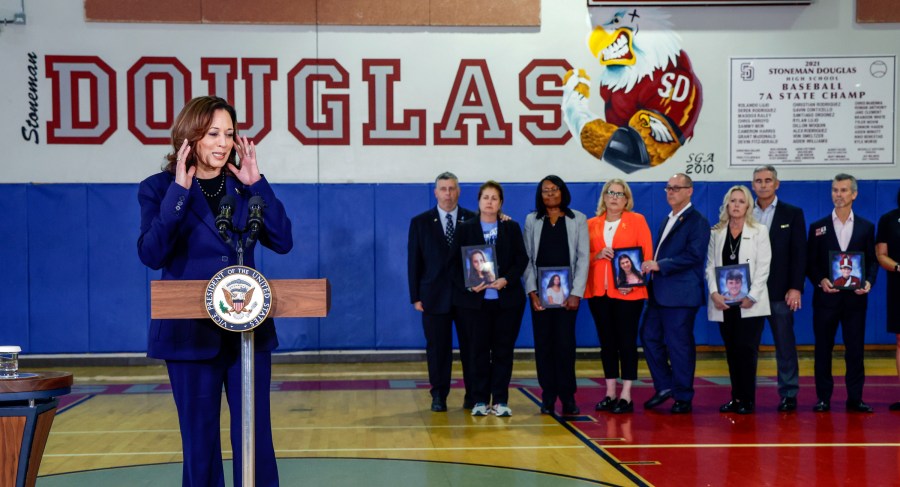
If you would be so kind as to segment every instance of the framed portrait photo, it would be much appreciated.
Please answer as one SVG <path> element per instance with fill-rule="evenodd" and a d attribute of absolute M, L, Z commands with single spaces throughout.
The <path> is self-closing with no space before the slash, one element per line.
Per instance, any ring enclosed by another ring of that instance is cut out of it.
<path fill-rule="evenodd" d="M 846 290 L 855 290 L 863 287 L 866 279 L 865 272 L 865 261 L 863 252 L 845 252 L 831 251 L 829 254 L 830 270 L 831 268 L 830 277 L 834 288 Z"/>
<path fill-rule="evenodd" d="M 496 279 L 497 265 L 495 248 L 494 245 L 474 245 L 472 246 L 463 246 L 461 249 L 465 279 L 465 284 L 467 288 L 476 287 L 483 283 L 491 284 Z"/>
<path fill-rule="evenodd" d="M 561 308 L 568 297 L 571 290 L 570 271 L 569 267 L 538 267 L 538 291 L 542 306 L 546 308 Z"/>
<path fill-rule="evenodd" d="M 615 285 L 616 288 L 626 288 L 646 285 L 646 277 L 641 271 L 643 260 L 642 247 L 630 247 L 628 248 L 614 249 L 614 255 L 612 260 Z"/>
<path fill-rule="evenodd" d="M 749 264 L 740 264 L 736 265 L 715 267 L 717 288 L 717 292 L 725 298 L 725 303 L 734 306 L 738 305 L 744 298 L 748 296 L 750 288 L 750 271 Z"/>

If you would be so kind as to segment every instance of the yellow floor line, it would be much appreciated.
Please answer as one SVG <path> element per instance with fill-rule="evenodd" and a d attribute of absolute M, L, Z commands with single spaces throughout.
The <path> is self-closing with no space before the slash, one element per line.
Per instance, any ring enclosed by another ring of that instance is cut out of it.
<path fill-rule="evenodd" d="M 458 447 L 436 448 L 344 448 L 318 449 L 276 449 L 276 455 L 288 453 L 335 453 L 358 452 L 411 452 L 422 451 L 426 452 L 433 451 L 468 451 L 533 450 L 572 449 L 586 449 L 584 445 L 545 446 L 509 446 L 487 447 Z M 81 453 L 61 453 L 45 454 L 43 458 L 88 457 L 119 456 L 129 456 L 140 455 L 144 456 L 159 455 L 182 455 L 181 451 L 162 451 L 158 452 L 125 452 Z M 223 450 L 223 454 L 230 455 L 231 451 Z"/>

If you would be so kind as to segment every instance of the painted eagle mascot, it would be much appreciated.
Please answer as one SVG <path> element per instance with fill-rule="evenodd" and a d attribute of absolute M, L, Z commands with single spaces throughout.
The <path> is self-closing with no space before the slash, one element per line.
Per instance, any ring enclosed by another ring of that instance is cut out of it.
<path fill-rule="evenodd" d="M 586 151 L 627 173 L 662 164 L 692 137 L 702 104 L 702 88 L 686 53 L 682 50 L 680 37 L 672 30 L 667 16 L 662 10 L 651 8 L 600 9 L 592 8 L 589 13 L 590 31 L 588 38 L 588 46 L 601 67 L 597 76 L 600 96 L 606 105 L 603 117 L 591 112 L 587 105 L 590 92 L 590 78 L 583 69 L 568 72 L 563 79 L 562 113 L 570 131 Z"/>

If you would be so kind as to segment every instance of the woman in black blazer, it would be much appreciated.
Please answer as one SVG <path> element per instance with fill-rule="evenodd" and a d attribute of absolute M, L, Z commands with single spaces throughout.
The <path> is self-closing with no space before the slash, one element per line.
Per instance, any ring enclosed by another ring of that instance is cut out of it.
<path fill-rule="evenodd" d="M 508 404 L 508 390 L 512 372 L 514 346 L 518 336 L 524 311 L 525 299 L 521 278 L 528 261 L 520 226 L 512 220 L 499 221 L 503 200 L 503 189 L 496 181 L 487 181 L 479 189 L 479 217 L 459 225 L 454 242 L 454 254 L 458 256 L 454 274 L 453 304 L 457 307 L 459 322 L 470 336 L 470 362 L 473 366 L 474 383 L 471 390 L 475 406 L 472 410 L 472 416 L 484 416 L 490 413 L 500 416 L 508 416 L 512 414 Z M 494 244 L 497 264 L 494 282 L 466 286 L 461 246 Z"/>

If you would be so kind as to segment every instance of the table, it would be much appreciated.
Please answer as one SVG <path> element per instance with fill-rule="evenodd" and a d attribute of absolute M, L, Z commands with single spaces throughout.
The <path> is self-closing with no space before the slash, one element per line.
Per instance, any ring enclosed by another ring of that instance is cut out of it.
<path fill-rule="evenodd" d="M 66 372 L 47 372 L 33 373 L 21 372 L 18 378 L 0 380 L 0 486 L 34 487 L 43 454 L 58 404 L 57 397 L 70 393 L 73 382 L 73 374 Z"/>

